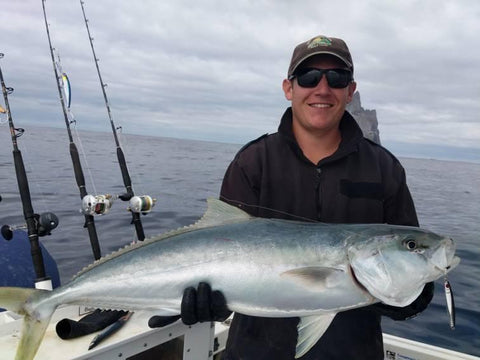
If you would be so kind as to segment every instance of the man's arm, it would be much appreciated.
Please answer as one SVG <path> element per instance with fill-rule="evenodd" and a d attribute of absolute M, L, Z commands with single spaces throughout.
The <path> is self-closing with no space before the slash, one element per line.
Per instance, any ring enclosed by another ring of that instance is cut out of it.
<path fill-rule="evenodd" d="M 395 176 L 397 182 L 394 193 L 386 198 L 384 204 L 384 214 L 386 223 L 396 225 L 419 226 L 417 215 L 412 197 L 406 182 L 406 176 L 403 168 L 398 162 L 396 167 L 395 166 L 391 176 Z"/>
<path fill-rule="evenodd" d="M 248 177 L 236 158 L 230 165 L 227 170 L 222 183 L 220 194 L 220 199 L 230 204 L 238 207 L 247 212 L 253 216 L 258 216 L 258 207 L 259 190 L 253 182 L 253 180 Z"/>

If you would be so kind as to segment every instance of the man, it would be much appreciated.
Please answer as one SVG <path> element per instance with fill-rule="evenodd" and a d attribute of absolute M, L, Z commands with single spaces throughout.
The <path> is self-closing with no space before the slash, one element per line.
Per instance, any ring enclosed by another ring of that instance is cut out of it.
<path fill-rule="evenodd" d="M 354 66 L 348 47 L 342 39 L 318 36 L 300 44 L 295 48 L 283 87 L 284 95 L 292 103 L 282 116 L 277 133 L 262 136 L 243 147 L 227 169 L 221 189 L 221 199 L 241 208 L 254 216 L 317 221 L 329 223 L 384 223 L 419 226 L 413 202 L 406 183 L 404 170 L 396 158 L 382 147 L 364 138 L 359 126 L 345 108 L 351 100 L 356 87 L 353 77 Z M 396 308 L 382 304 L 338 313 L 324 335 L 301 359 L 354 359 L 383 360 L 383 347 L 380 320 L 380 315 L 387 315 L 397 320 L 409 318 L 424 310 L 433 297 L 433 284 L 428 284 L 419 298 L 406 308 Z M 299 318 L 263 318 L 234 314 L 223 360 L 294 360 Z M 185 323 L 222 319 L 229 313 L 219 290 L 212 292 L 207 284 L 200 284 L 198 291 L 192 288 L 186 289 L 182 303 L 182 318 Z"/>
<path fill-rule="evenodd" d="M 351 100 L 356 87 L 353 77 L 354 65 L 348 48 L 343 40 L 324 36 L 318 36 L 300 44 L 295 48 L 283 87 L 284 95 L 291 104 L 282 117 L 278 132 L 258 139 L 248 144 L 238 153 L 226 172 L 221 190 L 221 199 L 237 206 L 255 216 L 294 219 L 307 219 L 330 223 L 383 223 L 419 226 L 413 202 L 406 183 L 404 170 L 396 158 L 382 147 L 364 138 L 358 125 L 345 108 Z M 396 308 L 379 305 L 339 313 L 320 340 L 302 359 L 384 359 L 379 315 L 385 314 L 399 320 L 413 316 L 426 307 L 432 298 L 434 286 L 430 284 L 413 304 L 406 308 Z M 298 318 L 281 319 L 261 318 L 235 314 L 230 330 L 224 360 L 294 359 Z"/>

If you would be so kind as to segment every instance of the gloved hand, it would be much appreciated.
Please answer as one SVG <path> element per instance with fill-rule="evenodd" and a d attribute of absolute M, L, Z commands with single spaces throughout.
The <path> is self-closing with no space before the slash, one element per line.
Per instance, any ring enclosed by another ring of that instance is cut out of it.
<path fill-rule="evenodd" d="M 208 283 L 200 282 L 197 289 L 193 287 L 186 288 L 182 297 L 181 310 L 181 315 L 175 316 L 154 316 L 149 319 L 148 325 L 152 328 L 165 326 L 174 322 L 181 318 L 184 324 L 188 325 L 192 325 L 198 322 L 215 321 L 223 321 L 229 317 L 231 312 L 227 307 L 225 298 L 222 292 L 217 290 L 213 291 Z"/>
<path fill-rule="evenodd" d="M 410 304 L 405 307 L 396 307 L 388 305 L 381 303 L 376 304 L 372 306 L 375 312 L 381 315 L 387 316 L 394 320 L 404 320 L 415 317 L 417 315 L 421 312 L 425 310 L 432 299 L 434 294 L 434 283 L 430 282 L 425 285 L 423 290 L 419 297 Z"/>

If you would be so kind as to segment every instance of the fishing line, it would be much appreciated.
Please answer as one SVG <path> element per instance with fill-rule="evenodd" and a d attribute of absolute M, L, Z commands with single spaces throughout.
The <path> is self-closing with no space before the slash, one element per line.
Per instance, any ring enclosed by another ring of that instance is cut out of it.
<path fill-rule="evenodd" d="M 24 141 L 23 145 L 17 144 L 19 151 L 23 152 L 26 156 L 22 158 L 25 167 L 26 173 L 38 174 L 41 173 L 37 171 L 34 161 L 31 161 L 35 154 L 31 154 L 28 147 Z M 40 203 L 40 207 L 43 212 L 47 212 L 49 209 L 46 203 L 46 197 L 45 193 L 41 187 L 39 183 L 39 179 L 37 178 L 33 183 L 33 187 L 37 190 L 36 193 L 39 194 L 36 200 L 36 206 Z M 17 139 L 26 133 L 23 128 L 16 128 L 16 135 Z M 27 224 L 21 224 L 19 225 L 12 225 L 12 229 L 27 229 Z M 0 106 L 0 113 L 4 113 L 7 114 L 7 110 Z M 5 121 L 0 120 L 0 124 L 8 124 L 8 117 L 6 117 Z M 7 95 L 9 92 L 13 93 L 13 88 L 7 88 Z M 32 182 L 29 182 L 30 191 L 32 187 Z"/>
<path fill-rule="evenodd" d="M 131 154 L 131 150 L 130 152 L 129 149 L 127 137 L 123 133 L 121 125 L 116 127 L 117 132 L 118 140 L 121 147 Z M 142 184 L 139 181 L 138 172 L 135 171 L 133 176 L 134 176 L 135 181 L 136 185 L 136 188 L 141 190 L 139 191 L 142 193 L 144 193 Z M 133 230 L 129 233 L 131 237 L 130 244 L 134 244 L 138 241 L 138 237 L 136 231 L 136 229 L 131 229 Z"/>
<path fill-rule="evenodd" d="M 122 177 L 126 192 L 118 196 L 122 201 L 129 201 L 129 205 L 128 209 L 132 215 L 132 223 L 135 227 L 138 240 L 143 241 L 145 237 L 140 215 L 150 212 L 157 201 L 148 195 L 135 196 L 132 185 L 124 153 L 119 142 L 116 129 L 105 89 L 107 86 L 103 81 L 98 62 L 99 60 L 96 55 L 92 37 L 90 31 L 84 8 L 84 1 L 80 0 L 84 20 L 98 76 L 101 89 L 103 94 L 104 100 L 111 126 L 115 142 L 118 162 L 121 171 Z"/>
<path fill-rule="evenodd" d="M 27 175 L 21 151 L 18 147 L 18 138 L 24 133 L 24 129 L 15 127 L 13 121 L 9 103 L 8 96 L 13 92 L 13 88 L 6 86 L 4 81 L 3 74 L 0 67 L 0 81 L 5 104 L 5 108 L 1 110 L 7 114 L 13 150 L 12 151 L 14 162 L 18 188 L 20 194 L 25 222 L 27 226 L 28 238 L 30 243 L 31 253 L 34 270 L 36 276 L 35 283 L 35 287 L 39 289 L 52 290 L 52 282 L 46 273 L 42 251 L 40 246 L 39 237 L 45 235 L 49 235 L 51 230 L 57 227 L 58 223 L 58 218 L 52 213 L 36 214 L 33 208 Z M 4 225 L 1 229 L 2 234 L 7 240 L 13 238 L 13 232 L 8 225 Z M 4 57 L 4 53 L 0 53 L 0 60 Z"/>
<path fill-rule="evenodd" d="M 43 172 L 37 171 L 35 162 L 30 160 L 35 157 L 35 154 L 30 153 L 29 148 L 25 143 L 22 147 L 23 154 L 24 152 L 27 160 L 25 161 L 27 173 L 39 174 Z M 40 203 L 42 209 L 43 207 L 43 212 L 49 211 L 46 201 L 47 196 L 45 194 L 44 188 L 40 186 L 40 178 L 36 177 L 33 185 L 39 195 L 37 200 L 36 198 L 36 204 Z M 49 177 L 52 178 L 51 168 L 49 172 Z M 58 170 L 57 173 L 58 176 Z"/>
<path fill-rule="evenodd" d="M 68 78 L 62 67 L 61 62 L 59 51 L 57 49 L 53 49 L 55 54 L 57 58 L 56 65 L 60 74 L 62 74 L 62 83 L 64 91 L 64 95 L 67 106 L 66 108 L 69 120 L 70 125 L 73 129 L 74 134 L 79 146 L 80 152 L 79 152 L 82 156 L 93 190 L 93 194 L 97 194 L 95 183 L 92 173 L 91 168 L 88 162 L 85 150 L 79 133 L 77 127 L 77 121 L 70 106 L 71 102 L 71 90 Z M 65 94 L 66 87 L 68 90 L 68 94 Z"/>
<path fill-rule="evenodd" d="M 220 195 L 220 199 L 230 203 L 235 203 L 233 204 L 241 205 L 246 207 L 255 208 L 259 209 L 266 210 L 279 214 L 288 216 L 296 219 L 313 223 L 321 223 L 320 221 L 304 217 L 286 212 L 279 210 L 263 206 L 257 205 L 253 205 L 243 202 L 227 198 L 227 197 Z"/>
<path fill-rule="evenodd" d="M 121 144 L 122 148 L 126 150 L 127 153 L 132 154 L 134 150 L 135 149 L 130 146 L 129 140 L 128 142 L 129 138 L 124 132 L 123 134 L 122 128 L 121 126 L 117 126 L 116 131 L 117 129 L 119 143 Z M 139 191 L 139 192 L 144 194 L 146 193 L 144 185 L 138 171 L 134 171 L 133 176 L 136 186 L 136 187 Z M 132 235 L 132 239 L 130 243 L 133 244 L 137 242 L 138 238 L 136 234 L 136 230 L 135 230 L 131 233 Z"/>
<path fill-rule="evenodd" d="M 55 58 L 54 51 L 51 40 L 45 5 L 45 0 L 42 0 L 42 4 L 46 30 L 50 53 L 58 92 L 69 140 L 69 150 L 72 161 L 75 178 L 82 201 L 82 209 L 85 219 L 85 223 L 84 227 L 87 228 L 94 258 L 97 260 L 101 257 L 101 252 L 95 225 L 94 215 L 101 214 L 108 210 L 106 195 L 102 198 L 96 197 L 88 194 L 85 184 L 85 180 L 77 148 L 73 138 L 70 126 L 70 120 L 67 111 L 65 96 L 65 90 L 60 81 L 64 81 L 63 73 L 61 78 L 59 74 L 59 70 Z M 110 201 L 108 203 L 111 207 Z"/>
<path fill-rule="evenodd" d="M 130 155 L 134 152 L 134 148 L 130 145 L 129 138 L 130 140 L 129 136 L 121 131 L 123 130 L 121 126 L 117 127 L 118 138 L 121 145 Z M 136 188 L 139 189 L 139 193 L 146 193 L 144 185 L 142 179 L 139 174 L 140 174 L 139 171 L 134 171 L 133 173 L 134 181 L 135 179 Z M 130 166 L 130 161 L 129 164 Z"/>
<path fill-rule="evenodd" d="M 92 170 L 88 162 L 86 154 L 81 137 L 78 130 L 76 126 L 77 123 L 75 119 L 73 123 L 72 121 L 73 126 L 73 130 L 75 135 L 75 137 L 78 142 L 80 153 L 82 156 L 88 175 L 90 179 L 91 185 L 93 189 L 93 193 L 96 194 L 98 193 L 96 189 L 95 182 L 93 177 Z M 72 113 L 72 117 L 73 119 L 73 115 Z"/>
<path fill-rule="evenodd" d="M 3 120 L 0 116 L 0 126 L 4 125 L 8 123 L 8 118 L 6 118 Z M 6 113 L 6 111 L 0 104 L 0 114 L 2 114 Z"/>

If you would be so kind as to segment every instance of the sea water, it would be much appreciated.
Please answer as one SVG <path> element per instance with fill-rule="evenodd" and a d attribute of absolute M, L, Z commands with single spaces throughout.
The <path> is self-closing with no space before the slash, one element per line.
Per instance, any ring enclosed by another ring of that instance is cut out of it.
<path fill-rule="evenodd" d="M 480 356 L 480 164 L 422 159 L 399 158 L 407 171 L 407 181 L 415 202 L 421 226 L 434 232 L 452 237 L 457 242 L 457 253 L 462 263 L 448 275 L 455 297 L 457 324 L 455 331 L 450 331 L 442 280 L 436 282 L 435 295 L 428 309 L 414 319 L 398 322 L 385 318 L 383 322 L 384 332 Z M 136 195 L 149 195 L 157 199 L 153 212 L 142 217 L 145 234 L 150 236 L 193 223 L 202 215 L 206 208 L 206 197 L 218 197 L 223 176 L 228 165 L 242 145 L 143 136 L 121 135 L 120 137 Z M 67 282 L 74 274 L 93 261 L 87 230 L 83 228 L 84 218 L 80 212 L 80 196 L 75 180 L 69 152 L 67 135 L 65 129 L 31 128 L 18 141 L 26 166 L 35 213 L 51 211 L 59 217 L 60 223 L 50 236 L 42 237 L 41 241 L 57 261 L 62 282 Z M 75 143 L 85 157 L 81 156 L 88 194 L 122 194 L 124 190 L 112 133 L 81 132 L 79 137 L 75 136 Z M 0 124 L 0 192 L 3 199 L 0 203 L 0 224 L 19 225 L 23 223 L 22 209 L 16 181 L 8 129 L 5 124 Z M 117 200 L 108 214 L 94 218 L 103 255 L 126 245 L 135 239 L 134 227 L 130 225 L 131 217 L 124 202 Z"/>

